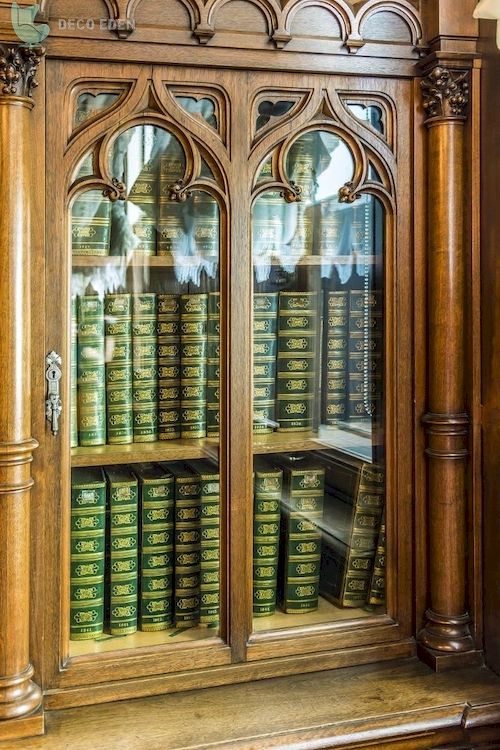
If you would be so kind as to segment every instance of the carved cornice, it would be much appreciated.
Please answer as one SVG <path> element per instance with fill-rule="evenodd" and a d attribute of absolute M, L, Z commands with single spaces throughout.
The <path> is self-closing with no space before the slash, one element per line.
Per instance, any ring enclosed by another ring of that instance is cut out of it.
<path fill-rule="evenodd" d="M 467 115 L 467 110 L 469 99 L 469 70 L 451 70 L 441 66 L 436 66 L 421 82 L 423 105 L 426 115 L 426 122 L 436 119 L 465 119 Z"/>
<path fill-rule="evenodd" d="M 43 55 L 45 51 L 43 47 L 11 46 L 0 46 L 0 93 L 4 96 L 31 98 L 33 89 L 39 86 L 35 76 Z"/>

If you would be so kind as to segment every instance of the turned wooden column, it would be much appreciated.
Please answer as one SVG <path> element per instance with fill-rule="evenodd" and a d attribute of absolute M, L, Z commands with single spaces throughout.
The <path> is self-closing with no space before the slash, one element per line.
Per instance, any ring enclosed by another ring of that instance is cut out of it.
<path fill-rule="evenodd" d="M 35 48 L 0 47 L 0 299 L 1 309 L 0 356 L 1 367 L 0 382 L 0 739 L 10 735 L 9 719 L 15 720 L 36 712 L 41 703 L 41 690 L 32 680 L 33 668 L 30 662 L 29 644 L 30 608 L 30 496 L 32 484 L 30 466 L 37 443 L 31 436 L 30 291 L 30 195 L 31 151 L 30 114 L 33 107 L 31 92 L 36 83 L 34 76 L 43 50 Z"/>
<path fill-rule="evenodd" d="M 465 125 L 468 100 L 468 72 L 435 66 L 422 82 L 423 103 L 426 114 L 428 181 L 427 191 L 428 203 L 428 413 L 422 418 L 427 433 L 430 606 L 425 615 L 425 626 L 418 636 L 420 657 L 437 670 L 477 660 L 477 655 L 469 627 L 471 620 L 466 610 L 466 464 L 468 456 L 469 419 L 465 411 L 464 371 L 465 363 L 465 260 L 464 233 L 466 208 L 464 186 L 465 144 Z"/>

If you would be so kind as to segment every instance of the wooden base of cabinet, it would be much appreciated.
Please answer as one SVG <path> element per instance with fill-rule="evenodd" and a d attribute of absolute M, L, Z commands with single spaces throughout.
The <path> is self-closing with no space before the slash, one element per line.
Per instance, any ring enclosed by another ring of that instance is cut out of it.
<path fill-rule="evenodd" d="M 41 709 L 29 716 L 16 719 L 12 719 L 0 722 L 0 748 L 5 748 L 13 746 L 11 741 L 29 737 L 31 738 L 44 734 L 45 727 L 44 714 Z"/>
<path fill-rule="evenodd" d="M 418 643 L 417 650 L 417 654 L 420 660 L 429 666 L 436 672 L 440 672 L 470 667 L 481 667 L 484 663 L 484 655 L 482 651 L 475 650 L 467 652 L 441 652 L 422 645 Z"/>
<path fill-rule="evenodd" d="M 484 667 L 437 674 L 415 659 L 389 663 L 334 670 L 320 673 L 272 679 L 251 683 L 51 712 L 47 712 L 47 736 L 8 744 L 9 750 L 62 750 L 69 747 L 85 750 L 118 747 L 122 750 L 141 750 L 145 747 L 160 747 L 164 750 L 183 750 L 210 746 L 221 750 L 262 750 L 302 748 L 388 748 L 396 750 L 426 750 L 448 746 L 470 748 L 475 742 L 500 742 L 500 679 Z"/>

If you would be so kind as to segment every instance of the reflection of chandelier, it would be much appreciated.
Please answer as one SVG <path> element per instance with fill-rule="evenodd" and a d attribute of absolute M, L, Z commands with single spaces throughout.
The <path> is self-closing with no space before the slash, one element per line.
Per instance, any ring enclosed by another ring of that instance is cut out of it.
<path fill-rule="evenodd" d="M 500 0 L 479 0 L 473 14 L 474 18 L 479 19 L 492 19 L 497 21 L 497 33 L 496 40 L 497 46 L 500 50 Z"/>

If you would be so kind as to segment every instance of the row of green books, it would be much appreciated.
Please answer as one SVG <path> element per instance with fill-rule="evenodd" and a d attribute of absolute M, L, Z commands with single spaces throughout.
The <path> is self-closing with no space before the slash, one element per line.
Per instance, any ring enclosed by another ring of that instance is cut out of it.
<path fill-rule="evenodd" d="M 216 627 L 219 621 L 220 599 L 220 485 L 218 467 L 207 459 L 188 462 L 157 464 L 148 463 L 100 468 L 76 468 L 72 469 L 71 508 L 70 606 L 70 639 L 75 640 L 95 639 L 104 634 L 127 635 L 138 631 L 161 631 L 169 628 Z"/>
<path fill-rule="evenodd" d="M 344 420 L 359 420 L 372 417 L 380 408 L 382 393 L 383 354 L 381 297 L 379 293 L 359 290 L 325 291 L 325 315 L 321 316 L 323 295 L 315 292 L 284 291 L 277 293 L 258 293 L 254 294 L 253 353 L 254 399 L 254 433 L 268 433 L 274 431 L 305 431 L 314 429 L 318 394 L 322 393 L 321 420 L 323 424 L 332 425 Z"/>
<path fill-rule="evenodd" d="M 89 286 L 84 295 L 73 298 L 72 328 L 71 446 L 90 446 L 188 438 L 217 437 L 219 432 L 220 312 L 220 296 L 218 292 L 206 294 L 114 293 L 101 297 Z"/>
<path fill-rule="evenodd" d="M 196 253 L 204 258 L 217 259 L 219 254 L 220 234 L 219 208 L 216 199 L 207 192 L 196 190 L 183 202 L 176 201 L 172 188 L 184 178 L 185 160 L 180 143 L 171 138 L 169 147 L 155 158 L 146 162 L 130 189 L 125 202 L 114 205 L 97 189 L 88 190 L 77 197 L 72 206 L 72 253 L 77 256 L 103 256 L 125 254 L 124 247 L 146 256 L 186 255 Z M 80 169 L 79 177 L 93 172 L 91 163 L 86 169 Z M 118 178 L 126 181 L 125 173 Z"/>
<path fill-rule="evenodd" d="M 257 618 L 274 614 L 277 606 L 286 614 L 299 614 L 316 610 L 321 597 L 341 607 L 362 607 L 368 604 L 383 604 L 385 596 L 385 525 L 382 518 L 384 503 L 384 473 L 381 467 L 344 455 L 339 450 L 313 454 L 274 455 L 269 459 L 257 457 L 254 463 L 253 613 Z"/>

